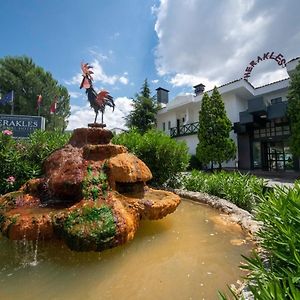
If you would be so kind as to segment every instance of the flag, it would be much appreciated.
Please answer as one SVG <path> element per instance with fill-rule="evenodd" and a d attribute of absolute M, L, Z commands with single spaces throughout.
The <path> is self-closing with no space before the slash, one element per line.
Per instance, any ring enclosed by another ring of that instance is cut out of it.
<path fill-rule="evenodd" d="M 40 107 L 42 102 L 42 96 L 40 93 L 37 97 L 37 111 Z"/>
<path fill-rule="evenodd" d="M 8 92 L 5 96 L 0 99 L 0 105 L 4 105 L 13 101 L 13 95 L 14 97 L 13 92 L 14 91 L 9 91 L 11 92 Z"/>
<path fill-rule="evenodd" d="M 55 114 L 57 106 L 57 96 L 55 96 L 54 100 L 51 105 L 50 108 L 50 114 Z"/>

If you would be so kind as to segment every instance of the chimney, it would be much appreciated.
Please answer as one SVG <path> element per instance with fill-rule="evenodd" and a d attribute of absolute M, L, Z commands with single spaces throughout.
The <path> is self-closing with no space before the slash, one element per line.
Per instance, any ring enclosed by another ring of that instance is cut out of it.
<path fill-rule="evenodd" d="M 205 88 L 205 85 L 201 83 L 200 84 L 193 86 L 194 90 L 196 96 L 204 92 Z"/>
<path fill-rule="evenodd" d="M 157 99 L 158 103 L 162 103 L 167 104 L 168 102 L 168 96 L 169 90 L 167 90 L 163 88 L 160 87 L 156 89 L 157 93 Z"/>

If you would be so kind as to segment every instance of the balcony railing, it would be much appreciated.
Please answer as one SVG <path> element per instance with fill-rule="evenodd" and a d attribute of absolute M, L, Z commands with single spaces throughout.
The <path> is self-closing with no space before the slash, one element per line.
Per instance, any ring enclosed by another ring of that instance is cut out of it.
<path fill-rule="evenodd" d="M 196 122 L 192 123 L 176 127 L 174 127 L 170 128 L 170 136 L 172 137 L 187 136 L 185 135 L 197 134 L 199 127 L 199 122 Z"/>

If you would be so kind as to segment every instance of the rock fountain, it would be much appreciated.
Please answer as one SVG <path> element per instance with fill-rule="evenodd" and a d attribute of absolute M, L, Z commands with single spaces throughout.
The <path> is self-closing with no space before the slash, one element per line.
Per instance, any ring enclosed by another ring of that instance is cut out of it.
<path fill-rule="evenodd" d="M 64 147 L 53 152 L 46 160 L 43 166 L 44 174 L 43 178 L 30 180 L 18 191 L 10 193 L 0 197 L 0 228 L 3 234 L 12 240 L 22 240 L 51 239 L 58 238 L 63 239 L 72 250 L 83 251 L 100 251 L 120 245 L 125 243 L 133 238 L 138 227 L 140 219 L 146 219 L 153 220 L 162 218 L 176 209 L 180 202 L 179 196 L 167 191 L 153 190 L 145 185 L 152 177 L 151 171 L 142 161 L 132 154 L 123 146 L 111 144 L 112 132 L 104 129 L 103 116 L 105 106 L 108 105 L 114 108 L 113 98 L 105 91 L 101 91 L 98 95 L 92 87 L 91 67 L 87 64 L 82 64 L 83 78 L 81 86 L 85 88 L 89 101 L 96 114 L 95 122 L 87 128 L 80 128 L 75 130 L 68 144 Z M 96 123 L 98 111 L 102 111 L 102 124 Z"/>
<path fill-rule="evenodd" d="M 146 186 L 146 182 L 152 178 L 151 171 L 142 161 L 132 154 L 123 146 L 110 144 L 112 133 L 108 130 L 101 128 L 80 128 L 75 130 L 68 144 L 64 147 L 52 153 L 44 163 L 44 178 L 30 180 L 18 191 L 7 194 L 0 198 L 0 210 L 1 230 L 4 235 L 13 240 L 27 239 L 28 240 L 62 238 L 71 249 L 81 251 L 99 251 L 120 245 L 132 239 L 138 227 L 140 219 L 159 219 L 174 211 L 180 202 L 180 198 L 171 192 L 154 190 Z"/>

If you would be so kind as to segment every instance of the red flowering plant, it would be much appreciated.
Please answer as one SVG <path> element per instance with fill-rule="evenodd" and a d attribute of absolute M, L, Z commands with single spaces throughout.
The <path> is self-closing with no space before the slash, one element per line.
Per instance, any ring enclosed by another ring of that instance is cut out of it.
<path fill-rule="evenodd" d="M 4 135 L 11 136 L 13 135 L 13 132 L 10 130 L 6 129 L 2 131 L 3 136 Z"/>
<path fill-rule="evenodd" d="M 9 176 L 9 177 L 5 179 L 6 183 L 6 189 L 7 191 L 14 190 L 14 186 L 16 182 L 16 178 L 13 176 Z"/>

